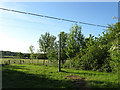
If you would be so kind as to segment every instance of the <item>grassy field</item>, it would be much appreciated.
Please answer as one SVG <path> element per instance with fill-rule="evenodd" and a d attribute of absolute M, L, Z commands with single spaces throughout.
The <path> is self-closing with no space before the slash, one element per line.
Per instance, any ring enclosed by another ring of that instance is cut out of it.
<path fill-rule="evenodd" d="M 2 68 L 2 82 L 3 88 L 120 88 L 120 86 L 118 84 L 118 74 L 116 73 L 107 73 L 91 71 L 85 71 L 72 69 L 68 69 L 62 68 L 62 72 L 58 72 L 58 68 L 56 67 L 39 65 L 27 64 L 13 64 L 9 65 L 4 65 Z"/>
<path fill-rule="evenodd" d="M 0 64 L 3 63 L 1 64 L 9 63 L 8 60 L 10 60 L 10 63 L 13 64 L 14 64 L 14 62 L 18 64 L 20 63 L 20 60 L 21 60 L 21 62 L 22 64 L 24 60 L 24 63 L 37 63 L 35 64 L 39 63 L 43 64 L 44 59 L 43 61 L 43 59 L 35 59 L 31 60 L 31 59 L 18 59 L 14 58 L 16 59 L 12 58 L 2 58 L 2 62 L 0 62 Z M 46 63 L 48 63 L 48 60 L 45 60 L 45 64 Z"/>
<path fill-rule="evenodd" d="M 32 63 L 41 65 L 44 64 L 44 59 L 24 59 L 10 58 L 2 58 L 2 61 L 1 59 L 0 64 L 9 64 L 9 60 L 10 60 L 10 64 L 20 64 L 20 60 L 21 60 L 21 64 L 28 64 Z M 46 58 L 45 60 L 45 65 L 48 65 L 53 66 L 53 65 L 57 66 L 58 64 L 58 62 L 57 61 L 53 62 L 52 63 L 49 59 L 49 62 Z M 66 64 L 62 65 L 62 61 L 61 64 L 61 66 L 64 67 L 70 67 L 69 61 L 70 63 L 70 60 L 66 60 Z M 68 65 L 68 64 L 69 64 L 69 65 Z"/>

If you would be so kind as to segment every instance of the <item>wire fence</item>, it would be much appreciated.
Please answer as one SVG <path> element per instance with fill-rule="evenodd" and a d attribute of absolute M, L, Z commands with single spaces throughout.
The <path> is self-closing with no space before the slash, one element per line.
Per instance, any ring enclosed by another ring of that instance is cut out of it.
<path fill-rule="evenodd" d="M 40 65 L 49 66 L 53 66 L 58 67 L 58 60 L 54 60 L 50 61 L 51 60 L 45 60 L 45 62 L 42 58 L 41 60 L 39 59 L 34 60 L 30 59 L 26 60 L 28 59 L 9 59 L 7 60 L 2 60 L 0 64 L 2 64 L 4 66 L 5 65 L 18 64 L 31 64 L 38 65 L 42 66 Z M 65 60 L 63 65 L 62 60 L 61 63 L 61 67 L 64 68 L 70 68 L 70 60 Z"/>
<path fill-rule="evenodd" d="M 2 60 L 2 63 L 0 64 L 44 64 L 42 65 L 52 63 L 51 61 L 47 60 L 46 59 L 44 63 L 44 60 L 38 60 L 40 59 L 36 60 L 30 60 L 32 59 L 25 60 L 19 59 L 21 60 L 17 60 L 15 59 L 11 60 L 7 59 L 9 60 Z"/>

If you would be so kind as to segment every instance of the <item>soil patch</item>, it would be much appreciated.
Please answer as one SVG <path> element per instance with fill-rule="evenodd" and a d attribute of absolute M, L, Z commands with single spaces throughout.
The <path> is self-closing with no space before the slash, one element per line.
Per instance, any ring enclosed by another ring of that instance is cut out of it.
<path fill-rule="evenodd" d="M 76 87 L 77 88 L 86 88 L 86 90 L 88 90 L 88 84 L 87 79 L 79 77 L 79 76 L 74 75 L 70 75 L 65 77 L 68 79 L 73 79 L 73 83 Z"/>

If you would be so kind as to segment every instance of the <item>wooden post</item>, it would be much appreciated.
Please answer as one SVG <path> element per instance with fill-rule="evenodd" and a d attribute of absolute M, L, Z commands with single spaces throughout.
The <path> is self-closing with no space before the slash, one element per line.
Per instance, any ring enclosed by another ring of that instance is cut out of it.
<path fill-rule="evenodd" d="M 9 62 L 10 65 L 10 60 L 8 60 Z"/>
<path fill-rule="evenodd" d="M 21 65 L 21 61 L 20 59 L 20 63 Z"/>
<path fill-rule="evenodd" d="M 49 64 L 49 59 L 48 61 L 48 66 Z"/>
<path fill-rule="evenodd" d="M 58 64 L 58 72 L 62 71 L 61 70 L 61 34 L 59 34 L 59 46 L 58 59 L 59 63 Z"/>
<path fill-rule="evenodd" d="M 37 61 L 37 64 L 39 64 L 39 58 Z"/>
<path fill-rule="evenodd" d="M 24 61 L 23 59 L 23 63 L 24 65 Z"/>
<path fill-rule="evenodd" d="M 15 65 L 15 61 L 14 59 L 14 63 Z"/>
<path fill-rule="evenodd" d="M 43 66 L 45 63 L 45 50 L 44 53 L 44 57 Z"/>

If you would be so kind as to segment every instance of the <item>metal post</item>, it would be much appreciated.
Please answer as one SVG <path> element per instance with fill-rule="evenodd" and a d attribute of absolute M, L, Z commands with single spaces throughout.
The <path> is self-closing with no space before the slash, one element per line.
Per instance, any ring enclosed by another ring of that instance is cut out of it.
<path fill-rule="evenodd" d="M 61 34 L 59 34 L 59 49 L 58 56 L 59 64 L 58 62 L 59 67 L 58 72 L 62 71 L 61 70 Z"/>

